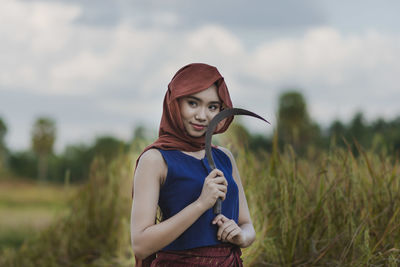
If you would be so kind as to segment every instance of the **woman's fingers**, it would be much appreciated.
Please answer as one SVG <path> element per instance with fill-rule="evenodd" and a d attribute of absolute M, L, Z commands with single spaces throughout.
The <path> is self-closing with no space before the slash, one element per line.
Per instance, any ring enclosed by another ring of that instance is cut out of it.
<path fill-rule="evenodd" d="M 224 240 L 227 235 L 233 230 L 236 224 L 233 220 L 227 220 L 223 222 L 221 221 L 218 222 L 219 228 L 217 234 L 217 238 L 220 240 Z"/>
<path fill-rule="evenodd" d="M 213 219 L 212 224 L 218 224 L 218 226 L 221 226 L 217 223 L 222 222 L 228 220 L 223 214 L 219 214 Z"/>
<path fill-rule="evenodd" d="M 223 177 L 224 175 L 222 171 L 218 169 L 215 169 L 211 171 L 209 175 L 210 177 L 214 178 L 219 177 Z"/>
<path fill-rule="evenodd" d="M 235 223 L 229 222 L 229 226 L 228 224 L 227 226 L 221 234 L 221 240 L 223 241 L 227 241 L 227 237 L 231 232 L 235 230 L 237 226 L 236 225 Z"/>
<path fill-rule="evenodd" d="M 218 184 L 217 183 L 216 188 L 220 191 L 226 193 L 227 191 L 227 186 Z"/>
<path fill-rule="evenodd" d="M 215 187 L 216 191 L 217 189 L 217 194 L 219 198 L 222 198 L 222 200 L 225 200 L 226 195 L 227 191 L 227 186 L 218 184 Z"/>
<path fill-rule="evenodd" d="M 223 186 L 225 189 L 227 186 L 227 182 L 225 178 L 226 177 L 220 177 L 216 178 L 212 178 L 206 179 L 205 183 L 209 184 L 210 185 L 215 184 L 217 186 Z"/>
<path fill-rule="evenodd" d="M 219 177 L 212 178 L 212 181 L 217 184 L 222 184 L 226 186 L 228 185 L 226 178 L 223 176 L 217 176 Z"/>
<path fill-rule="evenodd" d="M 223 174 L 223 172 L 217 169 L 215 169 L 207 176 L 204 182 L 201 194 L 200 195 L 198 200 L 208 209 L 214 205 L 218 198 L 225 200 L 227 191 L 227 186 L 228 184 L 226 179 Z"/>
<path fill-rule="evenodd" d="M 211 171 L 207 177 L 213 179 L 214 182 L 218 183 L 222 183 L 226 185 L 228 184 L 226 178 L 225 180 L 224 174 L 223 172 L 217 169 L 215 169 Z"/>
<path fill-rule="evenodd" d="M 206 208 L 210 208 L 214 205 L 218 198 L 225 200 L 227 191 L 227 183 L 226 179 L 223 175 L 223 173 L 219 170 L 215 169 L 207 176 L 204 182 L 203 186 L 202 191 L 198 199 L 201 204 Z"/>
<path fill-rule="evenodd" d="M 242 230 L 237 224 L 234 220 L 228 218 L 221 214 L 218 214 L 211 223 L 218 225 L 217 238 L 217 239 L 223 242 L 229 242 L 235 244 L 240 244 L 242 238 L 244 238 L 240 235 L 242 234 Z"/>
<path fill-rule="evenodd" d="M 211 186 L 213 186 L 217 191 L 217 197 L 222 198 L 222 200 L 225 200 L 225 198 L 227 191 L 227 182 L 225 178 L 226 177 L 220 176 L 219 177 L 213 178 L 211 178 L 209 182 Z"/>
<path fill-rule="evenodd" d="M 229 233 L 226 237 L 226 239 L 228 242 L 232 242 L 233 244 L 233 238 L 240 234 L 242 230 L 241 231 L 240 227 L 238 227 L 236 228 Z"/>
<path fill-rule="evenodd" d="M 222 201 L 224 201 L 226 197 L 226 196 L 225 192 L 223 192 L 219 191 L 218 196 L 219 199 L 220 197 Z"/>

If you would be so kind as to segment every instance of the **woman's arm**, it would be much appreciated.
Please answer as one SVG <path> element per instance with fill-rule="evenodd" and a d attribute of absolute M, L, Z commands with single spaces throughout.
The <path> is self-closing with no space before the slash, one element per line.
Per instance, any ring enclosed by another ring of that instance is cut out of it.
<path fill-rule="evenodd" d="M 225 198 L 226 188 L 227 182 L 221 171 L 217 170 L 212 172 L 206 177 L 200 197 L 194 202 L 186 207 L 178 213 L 170 218 L 156 225 L 155 220 L 161 183 L 167 172 L 167 167 L 160 152 L 155 149 L 150 149 L 143 154 L 140 159 L 135 173 L 134 184 L 134 196 L 131 215 L 131 236 L 132 246 L 136 257 L 143 259 L 165 247 L 177 238 L 201 216 L 205 211 L 213 206 L 218 197 Z"/>
<path fill-rule="evenodd" d="M 255 238 L 255 231 L 251 219 L 245 195 L 241 181 L 239 172 L 234 158 L 232 154 L 227 148 L 219 147 L 223 152 L 227 154 L 231 161 L 232 165 L 232 171 L 233 177 L 238 187 L 239 191 L 239 209 L 238 224 L 236 224 L 234 220 L 230 220 L 221 214 L 216 216 L 214 220 L 213 219 L 213 224 L 218 224 L 219 228 L 217 235 L 218 239 L 226 242 L 230 242 L 237 245 L 241 247 L 248 247 L 254 242 Z"/>

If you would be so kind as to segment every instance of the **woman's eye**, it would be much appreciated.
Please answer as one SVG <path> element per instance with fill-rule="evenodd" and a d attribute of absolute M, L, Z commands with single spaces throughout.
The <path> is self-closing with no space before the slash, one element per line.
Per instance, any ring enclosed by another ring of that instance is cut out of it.
<path fill-rule="evenodd" d="M 209 108 L 211 111 L 215 111 L 219 109 L 219 106 L 217 105 L 213 105 L 209 106 Z"/>
<path fill-rule="evenodd" d="M 188 102 L 189 106 L 194 107 L 198 104 L 194 101 L 189 100 Z"/>

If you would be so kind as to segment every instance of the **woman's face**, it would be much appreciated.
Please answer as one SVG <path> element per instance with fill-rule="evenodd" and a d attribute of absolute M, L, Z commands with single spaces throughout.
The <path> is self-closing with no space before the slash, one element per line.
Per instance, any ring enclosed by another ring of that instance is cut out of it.
<path fill-rule="evenodd" d="M 183 122 L 185 128 L 188 134 L 193 137 L 200 137 L 205 134 L 207 127 L 210 122 L 220 111 L 222 105 L 217 92 L 217 88 L 214 84 L 212 86 L 198 93 L 180 98 L 179 101 L 181 115 Z"/>

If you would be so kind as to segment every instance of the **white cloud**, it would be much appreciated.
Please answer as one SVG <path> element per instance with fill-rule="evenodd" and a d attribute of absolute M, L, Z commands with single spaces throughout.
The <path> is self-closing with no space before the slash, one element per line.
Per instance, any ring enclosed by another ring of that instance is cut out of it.
<path fill-rule="evenodd" d="M 279 90 L 288 86 L 303 88 L 313 117 L 320 121 L 328 121 L 337 116 L 351 116 L 356 108 L 364 108 L 368 114 L 398 115 L 400 98 L 398 87 L 398 74 L 400 70 L 400 36 L 370 31 L 356 34 L 344 34 L 335 28 L 327 27 L 313 28 L 296 37 L 291 36 L 268 39 L 249 48 L 244 40 L 227 28 L 214 24 L 204 24 L 191 31 L 173 31 L 173 25 L 179 22 L 179 17 L 171 13 L 164 13 L 147 28 L 123 19 L 116 26 L 103 28 L 75 23 L 82 11 L 79 5 L 57 2 L 25 2 L 6 0 L 0 11 L 0 54 L 2 61 L 0 68 L 0 90 L 23 90 L 45 95 L 84 95 L 93 101 L 90 105 L 96 104 L 96 108 L 121 116 L 128 113 L 134 121 L 140 121 L 144 117 L 158 124 L 161 114 L 162 99 L 169 81 L 176 71 L 185 64 L 193 62 L 204 62 L 217 66 L 226 79 L 234 103 L 253 110 L 273 120 Z M 82 120 L 86 120 L 87 130 L 81 129 L 82 133 L 113 123 L 100 118 L 96 121 L 86 118 L 82 110 Z M 131 125 L 112 127 L 121 132 L 124 126 L 131 131 Z M 141 115 L 142 111 L 151 116 Z M 77 121 L 77 127 L 83 124 Z M 64 134 L 65 141 L 69 138 Z"/>
<path fill-rule="evenodd" d="M 203 53 L 205 54 L 214 51 L 213 55 L 214 54 L 224 55 L 230 56 L 237 57 L 243 52 L 243 48 L 240 40 L 234 35 L 226 29 L 222 27 L 215 25 L 206 25 L 190 33 L 186 37 L 186 44 L 191 51 L 192 52 Z"/>
<path fill-rule="evenodd" d="M 42 90 L 45 86 L 48 76 L 47 69 L 50 67 L 49 62 L 57 57 L 63 50 L 67 46 L 66 42 L 70 39 L 71 30 L 70 26 L 72 22 L 80 13 L 80 9 L 78 6 L 59 3 L 39 2 L 25 2 L 6 0 L 2 5 L 0 12 L 0 54 L 2 58 L 2 63 L 0 66 L 0 88 L 18 87 L 29 88 L 33 90 Z"/>
<path fill-rule="evenodd" d="M 332 28 L 323 27 L 310 30 L 300 37 L 275 40 L 261 45 L 253 52 L 248 53 L 250 59 L 246 63 L 245 71 L 254 78 L 271 85 L 276 88 L 295 87 L 302 89 L 316 110 L 313 115 L 320 121 L 328 122 L 336 116 L 345 117 L 351 116 L 355 110 L 362 109 L 371 117 L 388 114 L 387 110 L 390 109 L 393 115 L 400 111 L 395 105 L 391 104 L 389 109 L 387 103 L 394 98 L 400 101 L 400 91 L 397 84 L 397 77 L 400 72 L 400 36 L 393 36 L 371 32 L 355 35 L 344 35 Z"/>
<path fill-rule="evenodd" d="M 336 30 L 332 28 L 316 28 L 306 32 L 301 38 L 282 39 L 266 43 L 260 46 L 251 54 L 252 58 L 248 63 L 248 71 L 252 73 L 258 78 L 270 82 L 284 82 L 288 80 L 294 80 L 300 83 L 316 82 L 323 83 L 335 86 L 340 85 L 351 80 L 354 73 L 361 74 L 368 74 L 367 77 L 374 79 L 370 74 L 389 64 L 393 67 L 398 68 L 398 61 L 393 59 L 400 57 L 400 51 L 394 47 L 400 47 L 400 37 L 390 37 L 373 33 L 368 33 L 358 36 L 343 36 Z"/>

